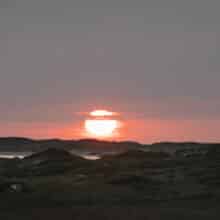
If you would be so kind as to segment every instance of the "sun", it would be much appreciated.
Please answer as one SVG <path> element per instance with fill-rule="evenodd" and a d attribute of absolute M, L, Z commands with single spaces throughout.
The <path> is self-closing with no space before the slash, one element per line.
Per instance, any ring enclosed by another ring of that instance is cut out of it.
<path fill-rule="evenodd" d="M 118 122 L 115 120 L 111 120 L 105 119 L 107 120 L 101 119 L 93 120 L 86 120 L 85 123 L 85 127 L 87 132 L 91 135 L 98 137 L 111 137 L 118 126 Z"/>
<path fill-rule="evenodd" d="M 110 137 L 108 138 L 114 137 L 114 136 L 116 132 L 119 127 L 119 121 L 111 117 L 115 115 L 115 113 L 107 111 L 108 110 L 96 110 L 89 113 L 90 118 L 85 120 L 84 126 L 87 134 L 91 137 L 100 138 L 105 138 Z"/>

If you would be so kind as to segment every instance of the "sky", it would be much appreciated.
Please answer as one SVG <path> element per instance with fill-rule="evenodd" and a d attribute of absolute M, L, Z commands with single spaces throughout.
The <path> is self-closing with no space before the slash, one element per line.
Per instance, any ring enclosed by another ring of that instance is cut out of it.
<path fill-rule="evenodd" d="M 22 136 L 36 138 L 50 138 L 55 137 L 73 139 L 82 138 L 83 121 L 87 117 L 86 113 L 96 109 L 105 109 L 119 113 L 119 119 L 123 122 L 118 139 L 134 140 L 147 143 L 161 141 L 194 141 L 215 142 L 220 141 L 219 129 L 220 125 L 220 17 L 219 9 L 220 5 L 219 0 L 187 0 L 183 1 L 175 0 L 113 0 L 109 1 L 101 0 L 40 0 L 36 1 L 28 0 L 0 0 L 0 136 Z"/>

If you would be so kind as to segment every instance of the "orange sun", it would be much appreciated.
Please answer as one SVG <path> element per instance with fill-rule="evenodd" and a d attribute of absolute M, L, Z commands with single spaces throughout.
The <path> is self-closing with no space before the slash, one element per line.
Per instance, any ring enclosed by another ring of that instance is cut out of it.
<path fill-rule="evenodd" d="M 96 110 L 89 113 L 89 114 L 91 118 L 85 120 L 85 129 L 88 135 L 94 137 L 99 138 L 109 137 L 113 137 L 115 133 L 115 132 L 119 126 L 119 121 L 111 118 L 111 119 L 108 118 L 115 115 L 115 113 L 104 110 Z"/>

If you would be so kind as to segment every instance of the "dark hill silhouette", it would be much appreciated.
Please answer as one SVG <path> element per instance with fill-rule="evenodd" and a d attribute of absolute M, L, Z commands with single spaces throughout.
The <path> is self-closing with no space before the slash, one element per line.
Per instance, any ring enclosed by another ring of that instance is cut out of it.
<path fill-rule="evenodd" d="M 88 207 L 119 207 L 116 212 L 120 211 L 120 207 L 126 207 L 126 211 L 133 207 L 144 207 L 143 213 L 148 213 L 145 207 L 155 207 L 155 211 L 161 210 L 165 210 L 170 213 L 170 217 L 164 219 L 177 219 L 177 213 L 185 219 L 202 219 L 201 216 L 205 219 L 214 219 L 213 216 L 217 214 L 219 219 L 220 215 L 218 201 L 220 201 L 220 193 L 219 189 L 220 181 L 220 149 L 218 144 L 178 143 L 159 143 L 151 145 L 142 145 L 130 142 L 111 142 L 92 140 L 69 141 L 55 140 L 40 141 L 33 141 L 41 151 L 34 154 L 23 159 L 11 160 L 2 160 L 0 168 L 0 189 L 2 184 L 2 191 L 0 193 L 2 200 L 0 207 L 3 210 L 7 209 L 7 214 L 13 214 L 10 210 L 23 210 L 26 216 L 27 209 L 33 211 L 37 207 L 41 208 L 40 213 L 45 213 L 45 209 L 49 208 L 53 214 L 56 209 L 63 209 L 65 214 L 71 210 L 81 206 L 87 208 L 82 211 L 83 214 Z M 119 154 L 104 155 L 100 160 L 90 161 L 74 155 L 62 148 L 70 149 L 82 149 L 89 152 L 93 147 L 96 152 L 106 152 L 105 148 L 109 148 L 111 152 L 119 147 Z M 93 214 L 87 218 L 97 216 L 97 209 Z M 138 218 L 131 218 L 123 216 L 121 219 L 140 219 Z M 78 212 L 74 215 L 69 218 L 78 218 Z M 59 146 L 59 148 L 53 148 L 50 146 Z M 3 215 L 2 219 L 13 219 L 7 218 Z M 34 215 L 39 216 L 37 210 Z M 29 215 L 27 219 L 33 219 Z"/>
<path fill-rule="evenodd" d="M 0 139 L 0 151 L 9 151 L 7 152 L 14 151 L 24 151 L 29 150 L 28 146 L 34 145 L 35 141 L 27 138 L 11 137 L 3 137 L 1 138 Z"/>
<path fill-rule="evenodd" d="M 48 148 L 47 150 L 37 153 L 31 155 L 24 158 L 25 161 L 29 160 L 34 160 L 38 159 L 46 161 L 44 160 L 67 160 L 80 159 L 80 158 L 71 154 L 67 151 L 60 149 L 52 148 Z"/>
<path fill-rule="evenodd" d="M 132 149 L 141 148 L 142 146 L 141 144 L 134 142 L 112 142 L 96 140 L 92 139 L 76 140 L 61 140 L 57 139 L 41 140 L 34 140 L 22 138 L 0 138 L 0 152 L 37 152 L 44 151 L 47 149 L 51 148 L 62 149 L 64 150 L 78 152 L 78 151 L 83 152 L 89 152 L 98 154 L 113 153 L 123 152 Z"/>
<path fill-rule="evenodd" d="M 19 160 L 17 164 L 14 168 L 10 170 L 9 175 L 12 176 L 12 175 L 20 177 L 21 176 L 40 176 L 51 175 L 56 175 L 72 171 L 79 168 L 83 168 L 89 166 L 91 161 L 86 160 L 78 156 L 72 154 L 67 151 L 66 151 L 62 149 L 50 148 L 46 150 L 41 152 L 35 153 L 30 156 L 25 157 L 23 160 Z"/>
<path fill-rule="evenodd" d="M 115 156 L 115 158 L 120 158 L 124 159 L 129 158 L 127 159 L 132 158 L 148 158 L 157 159 L 168 158 L 170 155 L 168 153 L 162 152 L 150 152 L 149 150 L 149 152 L 138 150 L 132 150 L 128 151 L 124 153 L 118 154 L 120 155 Z"/>
<path fill-rule="evenodd" d="M 83 164 L 88 164 L 89 161 L 78 156 L 74 155 L 69 152 L 62 149 L 50 148 L 46 150 L 41 152 L 32 154 L 32 155 L 25 157 L 22 161 L 23 164 L 41 165 L 46 163 L 49 164 L 58 164 L 58 163 L 62 165 L 62 164 L 67 163 L 76 166 L 80 166 Z"/>
<path fill-rule="evenodd" d="M 30 152 L 35 153 L 47 150 L 47 149 L 54 148 L 68 151 L 77 154 L 75 155 L 82 154 L 100 155 L 119 154 L 123 153 L 127 151 L 138 150 L 150 151 L 155 152 L 164 152 L 174 154 L 177 152 L 184 155 L 193 153 L 202 151 L 204 152 L 211 148 L 220 145 L 213 143 L 202 143 L 186 142 L 182 143 L 174 142 L 167 142 L 155 143 L 150 145 L 146 145 L 135 142 L 129 141 L 118 142 L 104 141 L 92 139 L 74 140 L 62 140 L 58 139 L 38 140 L 27 139 L 27 138 L 8 137 L 6 138 L 0 138 L 0 152 Z"/>

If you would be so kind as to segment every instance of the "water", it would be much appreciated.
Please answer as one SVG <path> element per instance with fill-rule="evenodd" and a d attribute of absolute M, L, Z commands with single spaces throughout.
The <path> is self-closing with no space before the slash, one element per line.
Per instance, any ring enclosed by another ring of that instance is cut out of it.
<path fill-rule="evenodd" d="M 81 157 L 88 160 L 96 160 L 101 159 L 101 156 L 97 154 L 92 153 L 87 151 L 85 152 L 86 151 L 75 150 L 71 150 L 70 153 L 77 156 Z"/>
<path fill-rule="evenodd" d="M 23 158 L 32 154 L 31 152 L 0 152 L 0 158 L 8 159 L 12 159 L 17 158 L 23 159 Z"/>
<path fill-rule="evenodd" d="M 96 155 L 82 155 L 83 158 L 89 160 L 97 160 L 101 158 L 100 156 Z"/>
<path fill-rule="evenodd" d="M 16 158 L 23 159 L 23 158 L 32 154 L 32 152 L 0 152 L 0 158 L 8 159 L 12 159 Z M 84 159 L 91 160 L 95 160 L 100 159 L 100 156 L 96 155 L 89 154 L 85 154 L 81 153 L 83 154 L 75 154 L 77 155 L 84 158 Z"/>

